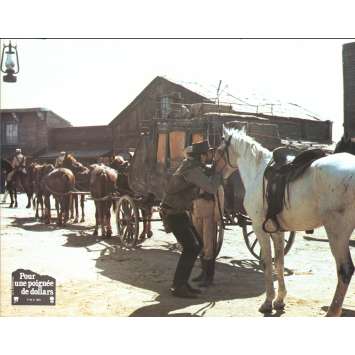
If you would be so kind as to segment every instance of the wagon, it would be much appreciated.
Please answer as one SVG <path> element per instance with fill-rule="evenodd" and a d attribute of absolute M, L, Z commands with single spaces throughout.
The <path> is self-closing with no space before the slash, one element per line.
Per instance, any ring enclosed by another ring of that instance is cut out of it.
<path fill-rule="evenodd" d="M 277 125 L 264 124 L 260 125 L 254 122 L 234 121 L 236 117 L 225 115 L 205 115 L 201 117 L 186 119 L 181 118 L 167 119 L 154 119 L 141 126 L 140 138 L 130 165 L 126 174 L 128 181 L 129 191 L 120 191 L 120 196 L 117 202 L 116 211 L 117 230 L 123 245 L 127 247 L 134 247 L 142 241 L 140 232 L 145 223 L 160 221 L 160 218 L 152 219 L 149 211 L 158 207 L 163 197 L 166 185 L 170 177 L 184 158 L 184 149 L 188 146 L 203 139 L 209 139 L 210 144 L 215 147 L 220 144 L 222 138 L 223 124 L 239 128 L 244 125 L 249 135 L 260 141 L 266 148 L 273 149 L 281 145 L 281 140 L 278 134 Z M 235 172 L 228 180 L 225 187 L 226 193 L 223 222 L 218 228 L 218 236 L 216 252 L 216 257 L 222 248 L 224 230 L 236 226 L 241 227 L 246 245 L 253 256 L 260 260 L 260 248 L 252 226 L 252 222 L 243 207 L 244 189 L 239 173 Z M 287 232 L 285 236 L 285 254 L 289 251 L 293 243 L 295 236 L 295 232 Z"/>

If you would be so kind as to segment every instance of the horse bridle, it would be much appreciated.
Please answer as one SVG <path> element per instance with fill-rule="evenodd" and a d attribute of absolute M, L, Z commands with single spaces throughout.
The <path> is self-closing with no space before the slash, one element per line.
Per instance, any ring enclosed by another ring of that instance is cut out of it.
<path fill-rule="evenodd" d="M 233 166 L 230 161 L 229 150 L 230 149 L 228 149 L 231 143 L 231 140 L 232 136 L 230 136 L 226 142 L 225 140 L 225 146 L 223 150 L 222 151 L 223 154 L 222 155 L 216 162 L 217 163 L 223 156 L 223 158 L 226 164 L 224 165 L 229 165 L 229 167 L 233 169 L 237 169 L 239 167 L 237 166 Z M 224 158 L 226 155 L 227 159 L 228 160 L 224 159 Z M 222 170 L 226 167 L 224 166 Z M 224 139 L 223 137 L 222 139 Z"/>

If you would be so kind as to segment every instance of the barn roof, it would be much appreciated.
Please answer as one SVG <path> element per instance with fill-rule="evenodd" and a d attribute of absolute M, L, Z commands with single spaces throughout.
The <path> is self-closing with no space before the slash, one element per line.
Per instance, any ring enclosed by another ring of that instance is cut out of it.
<path fill-rule="evenodd" d="M 115 117 L 109 124 L 110 125 L 111 125 L 117 122 L 120 118 L 124 116 L 126 112 L 133 108 L 139 101 L 140 97 L 141 99 L 151 87 L 157 85 L 159 82 L 164 81 L 168 82 L 173 85 L 176 86 L 177 90 L 184 90 L 194 94 L 198 97 L 200 97 L 201 102 L 208 101 L 209 101 L 208 98 L 207 98 L 200 94 L 193 91 L 186 87 L 171 81 L 163 77 L 159 76 L 157 76 L 142 90 L 134 100 Z"/>
<path fill-rule="evenodd" d="M 232 105 L 233 110 L 237 112 L 251 113 L 279 117 L 292 117 L 302 119 L 313 120 L 318 121 L 322 120 L 318 115 L 295 103 L 289 102 L 284 102 L 277 98 L 272 97 L 268 95 L 268 97 L 263 97 L 259 94 L 255 93 L 251 93 L 247 94 L 246 92 L 238 94 L 234 92 L 237 91 L 222 82 L 219 94 L 219 103 L 222 104 Z M 211 100 L 212 101 L 217 102 L 217 92 L 218 84 L 214 85 L 210 84 L 202 84 L 198 82 L 192 82 L 176 81 L 180 85 Z"/>
<path fill-rule="evenodd" d="M 6 113 L 17 112 L 45 112 L 50 111 L 49 109 L 38 107 L 34 107 L 36 108 L 18 108 L 4 109 L 0 109 L 0 112 Z"/>
<path fill-rule="evenodd" d="M 0 109 L 0 113 L 16 113 L 35 112 L 50 112 L 58 118 L 59 118 L 71 126 L 71 123 L 67 120 L 62 117 L 53 111 L 49 109 L 41 107 L 34 107 L 30 108 L 14 108 Z"/>

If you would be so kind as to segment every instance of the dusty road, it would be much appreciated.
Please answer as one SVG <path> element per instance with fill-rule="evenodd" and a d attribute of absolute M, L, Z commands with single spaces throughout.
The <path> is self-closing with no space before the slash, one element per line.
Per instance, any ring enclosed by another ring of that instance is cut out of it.
<path fill-rule="evenodd" d="M 178 253 L 174 238 L 162 232 L 160 222 L 153 223 L 154 236 L 137 250 L 124 250 L 120 248 L 118 238 L 114 237 L 104 241 L 91 235 L 94 222 L 94 211 L 92 201 L 86 201 L 87 221 L 81 224 L 69 225 L 64 228 L 58 228 L 54 225 L 47 226 L 35 220 L 33 210 L 25 209 L 25 197 L 21 194 L 18 209 L 10 209 L 2 203 L 1 212 L 1 305 L 0 312 L 2 316 L 77 316 L 81 315 L 114 316 L 241 316 L 263 317 L 257 310 L 264 298 L 264 286 L 263 275 L 256 261 L 251 256 L 244 243 L 240 229 L 236 227 L 226 232 L 224 244 L 217 262 L 216 270 L 215 285 L 204 292 L 200 298 L 195 300 L 178 299 L 171 296 L 168 290 L 177 261 Z M 272 315 L 277 316 L 323 316 L 335 290 L 336 281 L 335 264 L 323 230 L 319 229 L 313 235 L 305 236 L 303 232 L 297 234 L 295 244 L 285 259 L 286 273 L 286 284 L 288 291 L 285 312 Z M 10 297 L 11 293 L 11 272 L 21 268 L 57 278 L 57 306 L 12 306 Z M 355 276 L 350 285 L 344 304 L 343 316 L 355 316 Z M 355 232 L 350 243 L 351 254 L 355 263 Z M 199 271 L 196 266 L 194 274 Z"/>

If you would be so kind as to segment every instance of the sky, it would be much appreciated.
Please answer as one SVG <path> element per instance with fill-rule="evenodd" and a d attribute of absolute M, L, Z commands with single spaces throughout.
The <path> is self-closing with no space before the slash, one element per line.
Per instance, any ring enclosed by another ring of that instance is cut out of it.
<path fill-rule="evenodd" d="M 88 125 L 106 125 L 113 119 L 157 76 L 163 76 L 178 83 L 194 83 L 213 92 L 222 79 L 222 87 L 235 97 L 242 98 L 256 97 L 267 102 L 295 103 L 314 113 L 323 120 L 333 120 L 333 140 L 338 140 L 342 134 L 343 107 L 342 45 L 350 40 L 278 40 L 274 39 L 256 40 L 249 39 L 219 40 L 206 39 L 202 40 L 117 40 L 112 39 L 62 40 L 27 40 L 13 40 L 18 46 L 20 66 L 17 82 L 13 84 L 1 82 L 1 108 L 12 108 L 44 107 L 53 111 L 77 126 Z"/>

